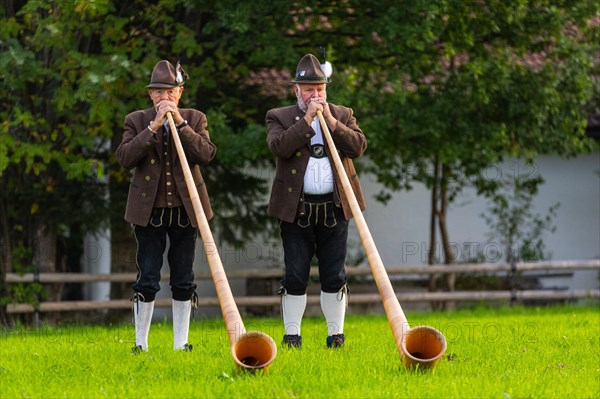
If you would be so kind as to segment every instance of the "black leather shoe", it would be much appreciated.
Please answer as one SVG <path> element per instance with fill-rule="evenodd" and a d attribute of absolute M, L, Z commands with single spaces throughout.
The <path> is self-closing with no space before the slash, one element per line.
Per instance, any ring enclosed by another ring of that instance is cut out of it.
<path fill-rule="evenodd" d="M 288 348 L 301 348 L 302 346 L 302 337 L 298 335 L 284 335 L 282 343 L 282 346 L 288 345 Z"/>
<path fill-rule="evenodd" d="M 336 335 L 328 336 L 326 341 L 328 349 L 329 348 L 337 348 L 342 347 L 345 343 L 345 338 L 344 334 L 334 334 Z"/>

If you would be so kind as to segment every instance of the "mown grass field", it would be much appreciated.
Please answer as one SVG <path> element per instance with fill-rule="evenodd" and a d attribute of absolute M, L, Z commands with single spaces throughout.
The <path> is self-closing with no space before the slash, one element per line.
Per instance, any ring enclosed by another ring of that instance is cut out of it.
<path fill-rule="evenodd" d="M 428 325 L 441 330 L 448 342 L 448 351 L 433 372 L 408 372 L 402 368 L 387 320 L 383 315 L 362 316 L 348 315 L 346 324 L 347 345 L 342 349 L 332 350 L 325 347 L 325 324 L 323 318 L 306 318 L 303 324 L 304 347 L 300 350 L 279 349 L 277 357 L 265 375 L 237 371 L 231 356 L 228 336 L 221 320 L 195 320 L 192 324 L 190 336 L 194 352 L 173 352 L 171 324 L 154 323 L 150 333 L 150 352 L 139 355 L 131 354 L 134 333 L 132 325 L 46 327 L 39 330 L 21 327 L 2 331 L 0 338 L 0 397 L 5 398 L 322 398 L 582 398 L 600 398 L 600 306 L 589 305 L 539 308 L 514 308 L 466 310 L 449 313 L 408 313 L 411 326 Z M 280 343 L 283 333 L 279 319 L 244 319 L 247 330 L 261 330 Z"/>

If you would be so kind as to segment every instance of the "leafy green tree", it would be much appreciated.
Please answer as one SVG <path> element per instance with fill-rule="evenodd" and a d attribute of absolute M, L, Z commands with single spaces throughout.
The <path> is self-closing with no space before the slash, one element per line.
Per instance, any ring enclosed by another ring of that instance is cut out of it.
<path fill-rule="evenodd" d="M 494 193 L 496 185 L 482 177 L 481 170 L 507 156 L 524 156 L 532 160 L 538 153 L 558 152 L 570 156 L 591 147 L 583 136 L 586 112 L 599 95 L 592 93 L 595 44 L 599 42 L 597 27 L 589 20 L 599 12 L 597 2 L 558 0 L 526 1 L 358 1 L 328 2 L 313 0 L 296 3 L 258 0 L 253 2 L 184 0 L 95 0 L 4 1 L 0 34 L 0 75 L 3 89 L 0 98 L 0 207 L 2 254 L 2 273 L 44 267 L 77 270 L 83 234 L 109 224 L 115 245 L 127 243 L 128 229 L 122 219 L 129 174 L 115 163 L 114 152 L 120 141 L 123 118 L 130 111 L 151 106 L 144 89 L 153 66 L 159 59 L 181 60 L 190 76 L 181 104 L 208 112 L 210 137 L 218 146 L 217 160 L 205 170 L 216 216 L 213 223 L 217 239 L 238 244 L 272 231 L 265 205 L 272 159 L 265 142 L 264 115 L 269 108 L 294 102 L 288 76 L 304 52 L 318 53 L 318 46 L 325 46 L 336 73 L 328 91 L 332 102 L 352 105 L 368 138 L 370 165 L 364 166 L 390 190 L 409 188 L 412 182 L 423 182 L 433 189 L 432 238 L 437 224 L 448 241 L 445 220 L 448 205 L 462 188 L 472 184 L 482 193 Z M 41 236 L 52 251 L 40 259 Z M 1 296 L 10 295 L 2 277 Z M 452 254 L 446 250 L 446 262 L 452 261 Z"/>
<path fill-rule="evenodd" d="M 2 120 L 0 156 L 0 198 L 2 257 L 1 296 L 10 296 L 3 275 L 8 271 L 47 271 L 65 269 L 78 272 L 84 234 L 110 224 L 113 240 L 113 265 L 118 272 L 128 266 L 125 245 L 132 245 L 127 226 L 122 220 L 129 176 L 115 161 L 114 152 L 120 141 L 124 115 L 134 110 L 151 106 L 145 87 L 153 66 L 159 59 L 180 60 L 192 78 L 186 87 L 181 105 L 207 111 L 211 136 L 218 147 L 218 158 L 205 172 L 216 216 L 213 223 L 220 241 L 240 244 L 263 233 L 271 234 L 265 203 L 268 179 L 260 169 L 270 167 L 272 160 L 265 143 L 264 115 L 269 108 L 280 105 L 289 88 L 256 76 L 272 69 L 276 61 L 287 66 L 295 63 L 298 56 L 294 47 L 281 33 L 295 24 L 288 3 L 265 1 L 246 5 L 231 1 L 155 1 L 137 0 L 128 2 L 71 0 L 57 1 L 32 0 L 6 2 L 2 10 L 2 29 L 0 36 L 2 91 L 0 115 Z M 52 249 L 42 257 L 37 256 L 43 247 Z M 260 170 L 258 174 L 248 173 L 249 168 Z"/>
<path fill-rule="evenodd" d="M 358 89 L 349 96 L 362 112 L 369 112 L 363 126 L 369 134 L 370 158 L 373 162 L 368 169 L 390 190 L 409 188 L 414 181 L 425 183 L 432 191 L 430 263 L 436 262 L 433 251 L 437 229 L 441 233 L 445 262 L 454 263 L 446 221 L 448 206 L 465 186 L 474 186 L 480 194 L 491 195 L 497 191 L 499 180 L 486 179 L 485 169 L 509 156 L 520 156 L 531 162 L 539 154 L 556 153 L 567 157 L 594 148 L 593 142 L 585 137 L 586 118 L 598 102 L 592 71 L 597 65 L 594 56 L 598 51 L 597 3 L 575 1 L 499 2 L 435 1 L 431 2 L 408 2 L 374 8 L 367 15 L 382 21 L 370 31 L 374 49 L 370 60 L 373 73 L 365 75 L 348 68 L 348 82 L 355 81 Z M 390 194 L 383 192 L 379 198 L 385 200 Z"/>
<path fill-rule="evenodd" d="M 58 2 L 5 2 L 2 18 L 0 70 L 2 77 L 0 165 L 0 210 L 2 222 L 2 272 L 11 271 L 51 271 L 60 269 L 68 256 L 76 257 L 81 253 L 82 237 L 79 233 L 93 229 L 106 222 L 107 210 L 105 173 L 108 156 L 105 145 L 111 134 L 111 126 L 115 111 L 113 102 L 104 91 L 117 77 L 114 70 L 108 70 L 111 56 L 97 57 L 90 32 L 102 27 L 102 16 L 108 9 L 106 4 L 91 8 L 82 2 L 63 7 Z M 2 278 L 3 294 L 8 293 Z"/>

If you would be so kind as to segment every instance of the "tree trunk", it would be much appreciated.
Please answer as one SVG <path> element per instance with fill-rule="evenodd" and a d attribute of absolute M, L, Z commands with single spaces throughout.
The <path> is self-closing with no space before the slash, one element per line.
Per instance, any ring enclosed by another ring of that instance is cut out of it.
<path fill-rule="evenodd" d="M 0 207 L 1 233 L 0 242 L 1 251 L 0 268 L 0 300 L 9 297 L 9 290 L 8 285 L 6 282 L 6 273 L 11 272 L 12 270 L 12 262 L 11 245 L 12 245 L 8 223 L 8 216 L 4 201 L 0 200 Z M 0 308 L 0 325 L 9 326 L 10 322 L 5 301 L 2 301 Z M 4 190 L 2 178 L 0 178 L 0 188 Z"/>
<path fill-rule="evenodd" d="M 434 166 L 434 183 L 431 192 L 431 206 L 430 229 L 430 242 L 428 254 L 428 265 L 435 265 L 435 255 L 436 233 L 436 226 L 438 210 L 439 174 L 439 164 L 436 158 Z M 429 291 L 434 292 L 436 288 L 436 275 L 431 273 L 429 280 Z"/>
<path fill-rule="evenodd" d="M 35 227 L 34 234 L 35 240 L 33 244 L 34 254 L 34 262 L 37 273 L 53 273 L 59 271 L 57 267 L 57 239 L 56 232 L 41 223 Z M 63 284 L 48 284 L 43 286 L 46 293 L 45 301 L 61 301 Z M 60 312 L 53 314 L 48 314 L 47 319 L 52 322 L 57 322 L 60 318 Z"/>
<path fill-rule="evenodd" d="M 447 226 L 448 194 L 449 169 L 447 165 L 442 165 L 442 172 L 440 189 L 440 201 L 439 224 L 443 250 L 444 254 L 444 263 L 448 265 L 455 263 L 455 257 L 450 242 Z M 448 291 L 454 291 L 456 276 L 457 275 L 449 273 L 445 275 L 446 287 Z M 445 303 L 445 309 L 450 310 L 454 309 L 455 303 L 450 301 Z"/>
<path fill-rule="evenodd" d="M 436 238 L 437 220 L 439 213 L 439 209 L 438 205 L 439 199 L 440 183 L 439 179 L 440 175 L 440 165 L 437 156 L 434 161 L 434 179 L 431 194 L 431 206 L 430 229 L 430 238 L 428 256 L 428 265 L 435 265 L 436 261 Z M 436 286 L 437 274 L 431 274 L 429 278 L 429 292 L 435 292 L 437 288 Z M 431 301 L 431 306 L 434 311 L 440 308 L 440 302 Z"/>

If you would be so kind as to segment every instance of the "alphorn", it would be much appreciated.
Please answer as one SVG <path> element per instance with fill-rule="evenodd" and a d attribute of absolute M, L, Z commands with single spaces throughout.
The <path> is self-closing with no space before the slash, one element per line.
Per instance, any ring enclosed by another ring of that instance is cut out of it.
<path fill-rule="evenodd" d="M 237 307 L 226 276 L 216 245 L 200 200 L 196 186 L 171 113 L 167 113 L 170 128 L 183 171 L 187 188 L 189 192 L 200 233 L 225 324 L 230 340 L 232 356 L 239 369 L 249 371 L 265 370 L 275 359 L 277 352 L 277 348 L 272 338 L 266 334 L 255 331 L 247 332 Z"/>
<path fill-rule="evenodd" d="M 394 291 L 380 256 L 371 235 L 338 153 L 335 145 L 321 111 L 317 111 L 317 115 L 332 158 L 347 198 L 377 286 L 381 297 L 388 320 L 392 330 L 397 348 L 400 353 L 402 363 L 408 369 L 418 368 L 423 369 L 433 369 L 446 350 L 446 340 L 441 332 L 431 327 L 425 326 L 419 326 L 411 329 Z"/>

